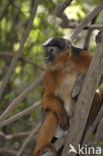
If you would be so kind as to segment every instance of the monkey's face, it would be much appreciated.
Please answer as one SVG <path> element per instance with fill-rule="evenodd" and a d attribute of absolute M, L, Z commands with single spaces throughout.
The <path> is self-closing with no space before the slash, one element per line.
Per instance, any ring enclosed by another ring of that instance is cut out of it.
<path fill-rule="evenodd" d="M 71 45 L 69 41 L 65 39 L 61 38 L 51 38 L 47 40 L 43 45 L 44 50 L 45 62 L 47 66 L 52 64 L 54 60 L 58 55 L 60 52 L 63 52 L 67 49 L 71 47 Z"/>
<path fill-rule="evenodd" d="M 57 47 L 55 46 L 47 46 L 49 47 L 44 47 L 44 50 L 45 62 L 47 66 L 52 64 L 54 60 L 56 57 L 56 55 L 57 57 L 61 50 Z"/>

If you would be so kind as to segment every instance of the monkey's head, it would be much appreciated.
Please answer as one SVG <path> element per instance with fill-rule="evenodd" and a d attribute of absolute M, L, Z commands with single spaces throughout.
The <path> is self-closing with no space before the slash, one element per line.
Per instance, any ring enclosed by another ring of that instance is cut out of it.
<path fill-rule="evenodd" d="M 45 58 L 45 62 L 47 66 L 52 64 L 57 55 L 61 52 L 64 52 L 66 49 L 71 48 L 71 43 L 67 40 L 63 38 L 51 38 L 49 39 L 45 42 L 43 43 L 44 53 Z"/>
<path fill-rule="evenodd" d="M 71 52 L 72 56 L 78 57 L 80 54 L 80 53 L 86 51 L 83 49 L 72 46 L 69 40 L 62 38 L 51 38 L 49 39 L 45 42 L 43 43 L 44 53 L 46 66 L 48 66 L 52 64 L 54 60 L 58 55 L 60 53 L 66 52 L 68 50 L 66 49 L 71 49 Z"/>

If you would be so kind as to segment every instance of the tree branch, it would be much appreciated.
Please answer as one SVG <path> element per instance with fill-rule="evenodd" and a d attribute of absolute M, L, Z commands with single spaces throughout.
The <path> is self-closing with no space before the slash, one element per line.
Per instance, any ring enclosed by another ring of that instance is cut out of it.
<path fill-rule="evenodd" d="M 103 116 L 103 105 L 98 113 L 96 118 L 92 125 L 90 126 L 87 132 L 83 142 L 83 145 L 87 144 L 89 142 L 90 138 L 92 135 L 97 125 L 102 118 Z"/>
<path fill-rule="evenodd" d="M 4 148 L 0 148 L 0 155 L 5 156 L 5 155 L 10 156 L 14 156 L 18 153 L 15 151 Z"/>
<path fill-rule="evenodd" d="M 32 27 L 33 21 L 34 20 L 38 5 L 39 5 L 40 0 L 35 0 L 34 3 L 32 10 L 32 14 L 29 21 L 26 29 L 23 36 L 20 46 L 15 55 L 13 58 L 8 70 L 4 80 L 3 81 L 0 88 L 0 98 L 1 98 L 6 87 L 6 86 L 8 83 L 16 65 L 16 63 L 21 53 L 25 43 L 29 35 L 30 31 Z"/>
<path fill-rule="evenodd" d="M 103 29 L 103 25 L 102 25 L 91 24 L 86 26 L 82 29 L 87 30 L 88 29 L 92 30 L 97 29 L 98 30 L 102 30 Z M 78 27 L 80 25 L 78 24 L 69 24 L 65 27 L 62 28 L 69 28 L 73 29 Z"/>
<path fill-rule="evenodd" d="M 9 0 L 1 15 L 0 16 L 0 23 L 1 21 L 5 15 L 10 5 L 12 4 L 13 0 Z"/>
<path fill-rule="evenodd" d="M 84 83 L 82 90 L 79 97 L 76 106 L 77 104 L 76 110 L 73 117 L 73 121 L 66 139 L 66 143 L 63 151 L 63 155 L 67 155 L 68 152 L 70 148 L 69 145 L 71 144 L 75 147 L 76 151 L 79 143 L 80 143 L 85 127 L 88 117 L 92 103 L 94 95 L 100 81 L 101 76 L 103 71 L 102 72 L 103 62 L 103 51 L 102 53 L 103 45 L 103 31 L 101 32 L 99 32 L 96 38 L 97 46 L 96 51 L 93 58 L 91 63 L 86 77 Z M 74 153 L 72 153 L 72 156 L 76 156 L 76 154 Z M 68 156 L 71 156 L 71 153 L 69 153 Z M 81 126 L 82 124 L 82 128 Z"/>
<path fill-rule="evenodd" d="M 45 70 L 45 68 L 35 63 L 29 59 L 22 56 L 18 56 L 20 57 L 18 59 L 25 62 L 30 64 L 34 66 L 35 67 L 39 68 L 41 70 Z M 9 52 L 7 52 L 3 51 L 5 52 L 0 52 L 0 56 L 4 56 L 5 58 L 5 56 L 14 57 L 15 55 L 16 54 Z"/>
<path fill-rule="evenodd" d="M 0 124 L 0 127 L 2 127 L 11 123 L 17 120 L 25 115 L 29 114 L 32 110 L 35 110 L 33 109 L 39 106 L 40 106 L 41 102 L 42 101 L 39 101 L 35 103 L 31 106 L 23 111 L 18 113 L 12 117 L 11 117 Z"/>
<path fill-rule="evenodd" d="M 84 49 L 87 50 L 88 50 L 90 41 L 91 34 L 92 36 L 93 29 L 91 29 L 89 28 L 87 32 L 87 33 L 84 44 Z M 94 18 L 91 23 L 92 25 L 96 22 L 97 16 L 95 17 Z"/>
<path fill-rule="evenodd" d="M 66 8 L 67 7 L 70 5 L 73 0 L 68 0 L 64 1 L 64 2 L 57 5 L 55 11 L 55 15 L 60 18 L 62 19 L 61 27 L 63 25 L 68 25 L 69 24 L 69 20 L 66 15 L 65 13 L 64 15 L 64 11 Z"/>
<path fill-rule="evenodd" d="M 44 78 L 44 74 L 46 73 L 44 73 L 34 82 L 25 90 L 16 98 L 12 101 L 14 102 L 11 102 L 11 103 L 8 107 L 2 114 L 0 117 L 0 125 L 1 125 L 3 121 L 7 118 L 10 112 L 12 112 L 13 109 L 27 96 L 29 95 L 27 94 L 30 94 L 33 90 L 35 88 L 39 85 Z"/>
<path fill-rule="evenodd" d="M 15 134 L 10 134 L 6 135 L 2 132 L 0 132 L 0 141 L 3 137 L 3 140 L 9 141 L 11 139 L 24 137 L 28 135 L 29 135 L 30 131 L 26 132 L 22 132 Z"/>
<path fill-rule="evenodd" d="M 76 39 L 76 36 L 80 33 L 83 28 L 87 26 L 87 25 L 93 18 L 99 14 L 99 13 L 103 8 L 103 1 L 101 1 L 99 5 L 85 18 L 78 26 L 79 27 L 75 28 L 75 30 L 73 32 L 68 38 L 71 42 Z"/>
<path fill-rule="evenodd" d="M 33 128 L 28 136 L 25 140 L 23 145 L 21 147 L 16 156 L 20 156 L 29 142 L 33 136 L 39 129 L 41 125 L 40 123 L 35 127 Z"/>

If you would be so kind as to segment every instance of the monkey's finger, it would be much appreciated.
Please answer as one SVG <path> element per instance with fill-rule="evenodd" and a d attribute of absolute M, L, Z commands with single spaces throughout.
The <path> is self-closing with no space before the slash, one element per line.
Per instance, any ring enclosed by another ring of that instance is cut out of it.
<path fill-rule="evenodd" d="M 63 118 L 64 122 L 64 130 L 68 130 L 69 126 L 69 120 L 68 116 L 66 116 Z"/>
<path fill-rule="evenodd" d="M 64 115 L 60 116 L 62 115 L 58 115 L 58 118 L 59 124 L 61 127 L 62 128 L 65 130 L 67 130 L 69 127 L 69 123 L 68 116 Z"/>
<path fill-rule="evenodd" d="M 59 124 L 62 129 L 65 129 L 65 124 L 62 118 L 60 116 L 59 120 Z"/>

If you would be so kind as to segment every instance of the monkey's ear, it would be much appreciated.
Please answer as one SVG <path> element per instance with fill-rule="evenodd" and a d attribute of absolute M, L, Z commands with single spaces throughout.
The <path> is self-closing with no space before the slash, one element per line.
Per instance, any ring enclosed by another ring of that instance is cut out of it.
<path fill-rule="evenodd" d="M 81 52 L 83 52 L 86 50 L 72 46 L 71 47 L 71 51 L 73 56 L 79 56 Z"/>

